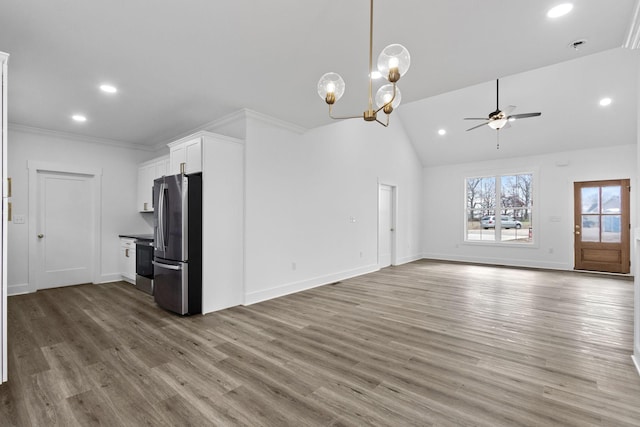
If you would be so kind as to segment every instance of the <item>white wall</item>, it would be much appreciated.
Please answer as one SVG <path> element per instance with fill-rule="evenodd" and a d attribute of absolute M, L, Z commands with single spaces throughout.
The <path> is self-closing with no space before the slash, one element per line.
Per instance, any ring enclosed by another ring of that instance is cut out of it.
<path fill-rule="evenodd" d="M 399 264 L 420 258 L 420 227 L 422 184 L 421 166 L 400 121 L 396 119 L 389 128 L 358 120 L 343 121 L 300 134 L 249 114 L 247 121 L 245 163 L 246 178 L 245 263 L 245 303 L 251 303 L 377 270 L 377 250 L 378 182 L 389 183 L 398 186 L 397 256 Z"/>
<path fill-rule="evenodd" d="M 27 161 L 33 161 L 77 165 L 82 165 L 88 169 L 102 169 L 102 187 L 101 262 L 97 268 L 102 281 L 119 280 L 120 276 L 118 267 L 119 233 L 151 233 L 150 224 L 136 210 L 137 164 L 149 157 L 149 152 L 92 142 L 77 137 L 63 136 L 44 132 L 10 128 L 9 133 L 8 158 L 8 175 L 12 177 L 13 189 L 12 195 L 13 215 L 24 215 L 27 220 L 24 224 L 9 223 L 8 238 L 8 286 L 10 295 L 28 290 L 29 265 L 28 238 L 28 178 Z"/>
<path fill-rule="evenodd" d="M 573 182 L 606 179 L 618 179 L 629 178 L 632 183 L 636 182 L 638 165 L 636 150 L 638 145 L 633 144 L 607 148 L 584 150 L 476 163 L 424 168 L 424 192 L 423 245 L 425 258 L 442 259 L 516 266 L 522 266 L 568 270 L 573 269 Z M 501 247 L 464 243 L 464 177 L 515 172 L 525 172 L 531 170 L 537 171 L 537 199 L 533 201 L 537 205 L 536 244 L 532 247 Z M 636 191 L 631 192 L 631 228 L 636 227 Z M 634 245 L 631 246 L 633 260 Z M 632 273 L 636 268 L 632 264 Z"/>

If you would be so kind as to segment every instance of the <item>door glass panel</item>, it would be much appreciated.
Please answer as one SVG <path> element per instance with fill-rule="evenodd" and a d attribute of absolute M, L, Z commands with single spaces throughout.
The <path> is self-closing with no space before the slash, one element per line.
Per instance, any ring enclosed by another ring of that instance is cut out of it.
<path fill-rule="evenodd" d="M 617 243 L 621 242 L 621 215 L 607 215 L 602 217 L 602 242 Z M 604 199 L 603 204 L 604 206 Z"/>
<path fill-rule="evenodd" d="M 609 187 L 602 187 L 602 201 L 601 205 L 603 214 L 616 213 L 621 213 L 621 186 L 611 186 Z"/>
<path fill-rule="evenodd" d="M 581 240 L 584 242 L 600 242 L 600 215 L 582 215 L 582 229 Z"/>
<path fill-rule="evenodd" d="M 581 189 L 581 193 L 582 211 L 583 214 L 589 214 L 591 213 L 596 214 L 600 213 L 599 187 L 586 187 Z"/>

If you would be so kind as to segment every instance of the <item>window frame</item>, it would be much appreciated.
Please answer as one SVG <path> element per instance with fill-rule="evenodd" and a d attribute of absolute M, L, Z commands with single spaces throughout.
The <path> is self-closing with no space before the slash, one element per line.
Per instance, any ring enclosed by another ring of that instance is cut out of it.
<path fill-rule="evenodd" d="M 513 169 L 508 169 L 497 171 L 477 173 L 466 173 L 463 182 L 463 201 L 464 205 L 463 214 L 463 243 L 467 245 L 480 246 L 534 248 L 539 248 L 539 240 L 538 235 L 540 231 L 538 218 L 539 212 L 537 200 L 539 202 L 539 174 L 537 168 L 528 168 L 515 170 Z M 502 234 L 501 219 L 504 208 L 502 198 L 500 197 L 502 186 L 502 179 L 505 177 L 517 176 L 519 175 L 531 175 L 531 202 L 529 207 L 506 208 L 515 210 L 524 209 L 529 209 L 532 218 L 530 226 L 533 232 L 530 242 L 520 242 L 513 240 L 502 240 Z M 496 217 L 496 224 L 493 229 L 494 235 L 494 240 L 473 240 L 468 238 L 469 234 L 469 215 L 470 209 L 468 195 L 468 179 L 491 178 L 495 180 L 495 204 L 492 215 Z"/>

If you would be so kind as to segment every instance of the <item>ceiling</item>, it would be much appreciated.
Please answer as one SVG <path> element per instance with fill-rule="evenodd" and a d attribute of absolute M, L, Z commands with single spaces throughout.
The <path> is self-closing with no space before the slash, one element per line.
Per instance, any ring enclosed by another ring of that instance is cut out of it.
<path fill-rule="evenodd" d="M 104 0 L 23 1 L 0 0 L 0 50 L 10 54 L 9 121 L 14 124 L 152 147 L 246 107 L 308 129 L 327 124 L 326 105 L 316 94 L 317 79 L 328 70 L 340 73 L 348 86 L 344 97 L 335 105 L 335 114 L 360 114 L 366 108 L 367 96 L 369 2 L 362 0 L 329 0 L 315 3 L 290 0 L 214 2 L 206 0 L 180 2 L 165 0 L 108 1 Z M 552 137 L 558 125 L 576 129 L 569 139 L 593 135 L 587 129 L 602 111 L 592 108 L 592 97 L 616 93 L 608 119 L 624 127 L 636 110 L 636 91 L 625 90 L 629 99 L 624 99 L 624 83 L 635 85 L 637 78 L 610 61 L 638 67 L 631 50 L 613 50 L 626 42 L 636 10 L 637 0 L 616 0 L 615 5 L 599 0 L 573 0 L 574 10 L 567 16 L 551 21 L 545 12 L 560 1 L 493 0 L 473 1 L 376 0 L 374 18 L 374 56 L 389 43 L 403 43 L 413 55 L 411 69 L 400 81 L 403 103 L 391 119 L 401 119 L 425 165 L 460 162 L 462 152 L 470 159 L 508 155 L 518 140 L 518 154 L 533 154 L 536 149 L 560 148 Z M 542 110 L 542 117 L 529 119 L 503 131 L 500 151 L 495 149 L 495 131 L 484 128 L 462 133 L 469 123 L 461 120 L 465 116 L 485 116 L 495 108 L 495 77 L 501 77 L 501 103 L 518 105 L 517 113 Z M 116 95 L 102 94 L 97 87 L 107 81 L 120 89 Z M 573 40 L 587 38 L 587 44 L 577 51 L 568 46 Z M 89 118 L 85 123 L 72 122 L 70 115 L 80 112 Z M 444 138 L 434 133 L 439 127 L 449 130 Z M 564 75 L 557 74 L 550 65 L 559 63 Z"/>

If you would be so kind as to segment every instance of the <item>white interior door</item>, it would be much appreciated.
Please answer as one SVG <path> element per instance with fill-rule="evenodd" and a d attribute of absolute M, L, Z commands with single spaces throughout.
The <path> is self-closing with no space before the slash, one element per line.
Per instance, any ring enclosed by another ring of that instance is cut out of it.
<path fill-rule="evenodd" d="M 387 185 L 379 184 L 379 213 L 378 217 L 379 221 L 378 228 L 378 263 L 380 269 L 391 265 L 393 260 L 394 242 L 394 235 L 395 231 L 394 222 L 394 187 Z"/>
<path fill-rule="evenodd" d="M 94 221 L 92 190 L 92 176 L 67 173 L 38 171 L 37 181 L 37 205 L 36 209 L 37 221 L 37 252 L 38 256 L 37 275 L 38 289 L 85 283 L 91 283 L 93 275 L 92 266 L 94 242 Z"/>

